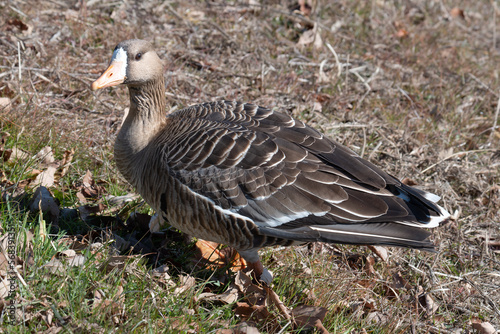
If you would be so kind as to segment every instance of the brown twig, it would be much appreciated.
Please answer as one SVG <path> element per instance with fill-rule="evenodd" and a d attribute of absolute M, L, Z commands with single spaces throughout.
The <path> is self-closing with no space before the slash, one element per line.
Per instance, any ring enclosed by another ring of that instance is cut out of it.
<path fill-rule="evenodd" d="M 462 151 L 454 153 L 446 157 L 431 165 L 422 171 L 420 172 L 423 173 L 424 173 L 432 169 L 441 163 L 449 159 L 462 155 L 464 155 L 472 153 L 489 152 L 494 152 L 498 150 L 496 149 L 480 149 L 478 150 Z"/>
<path fill-rule="evenodd" d="M 498 101 L 496 111 L 494 117 L 493 125 L 491 129 L 490 137 L 489 139 L 491 143 L 496 133 L 497 123 L 498 125 L 498 120 L 500 112 L 500 95 Z"/>
<path fill-rule="evenodd" d="M 272 303 L 277 307 L 280 312 L 287 320 L 291 319 L 290 311 L 284 304 L 280 299 L 279 297 L 267 284 L 263 284 L 269 298 Z"/>

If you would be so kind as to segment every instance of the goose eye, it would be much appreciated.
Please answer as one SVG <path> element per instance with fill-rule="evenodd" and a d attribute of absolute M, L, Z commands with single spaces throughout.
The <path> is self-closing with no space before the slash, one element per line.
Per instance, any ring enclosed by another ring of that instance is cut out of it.
<path fill-rule="evenodd" d="M 142 53 L 138 53 L 137 55 L 136 53 L 135 60 L 140 60 L 142 56 Z"/>

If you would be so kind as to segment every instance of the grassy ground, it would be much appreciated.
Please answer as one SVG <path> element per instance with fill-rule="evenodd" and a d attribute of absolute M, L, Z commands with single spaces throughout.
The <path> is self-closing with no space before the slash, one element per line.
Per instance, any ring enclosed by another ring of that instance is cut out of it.
<path fill-rule="evenodd" d="M 488 325 L 500 330 L 500 141 L 499 118 L 500 8 L 495 1 L 314 1 L 301 5 L 293 1 L 192 1 L 128 1 L 124 2 L 0 0 L 0 97 L 11 104 L 0 106 L 2 164 L 0 168 L 1 188 L 0 321 L 0 332 L 89 332 L 192 332 L 233 333 L 244 320 L 264 332 L 298 332 L 300 326 L 286 319 L 271 305 L 265 317 L 257 311 L 250 316 L 242 303 L 200 298 L 201 293 L 227 294 L 236 278 L 229 270 L 207 270 L 198 264 L 194 242 L 172 230 L 153 235 L 146 233 L 150 209 L 130 195 L 127 202 L 111 197 L 134 193 L 117 172 L 113 160 L 112 145 L 129 100 L 125 87 L 92 93 L 88 86 L 105 68 L 115 45 L 123 39 L 141 38 L 153 41 L 165 62 L 168 106 L 173 110 L 204 101 L 234 99 L 285 110 L 332 136 L 399 178 L 442 196 L 442 205 L 453 214 L 453 220 L 433 232 L 438 254 L 390 248 L 385 262 L 366 248 L 315 244 L 292 248 L 263 250 L 263 259 L 275 275 L 273 289 L 290 309 L 305 304 L 327 308 L 322 324 L 331 333 L 454 333 L 487 332 Z M 45 181 L 51 194 L 43 197 L 49 203 L 43 215 L 36 204 L 29 209 L 39 181 L 52 166 L 54 180 Z M 9 238 L 15 241 L 15 270 L 9 267 Z M 51 154 L 35 154 L 48 145 L 54 158 L 44 159 Z"/>

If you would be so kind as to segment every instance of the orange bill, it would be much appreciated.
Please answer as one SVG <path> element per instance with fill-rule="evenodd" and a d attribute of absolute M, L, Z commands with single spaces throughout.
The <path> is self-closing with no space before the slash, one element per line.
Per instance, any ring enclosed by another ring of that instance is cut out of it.
<path fill-rule="evenodd" d="M 123 83 L 125 79 L 125 71 L 126 63 L 123 61 L 118 61 L 114 60 L 102 75 L 96 80 L 92 83 L 91 88 L 94 91 L 102 88 L 114 86 Z"/>
<path fill-rule="evenodd" d="M 92 83 L 91 88 L 94 91 L 102 88 L 114 86 L 120 84 L 124 82 L 126 78 L 127 60 L 127 52 L 122 48 L 116 48 L 113 53 L 109 67 L 106 70 L 97 80 Z"/>

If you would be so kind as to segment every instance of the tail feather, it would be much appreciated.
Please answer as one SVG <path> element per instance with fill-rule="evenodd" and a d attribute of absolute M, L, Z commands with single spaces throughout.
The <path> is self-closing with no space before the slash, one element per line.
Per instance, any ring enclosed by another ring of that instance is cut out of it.
<path fill-rule="evenodd" d="M 393 223 L 368 223 L 366 224 L 341 224 L 326 226 L 310 226 L 312 230 L 320 232 L 321 236 L 320 241 L 328 242 L 365 245 L 380 245 L 416 248 L 430 251 L 434 250 L 434 244 L 429 240 L 430 232 L 421 228 Z"/>
<path fill-rule="evenodd" d="M 394 223 L 367 223 L 345 224 L 317 225 L 304 226 L 296 228 L 287 229 L 265 228 L 260 228 L 261 232 L 267 236 L 272 236 L 277 238 L 290 239 L 305 242 L 319 241 L 323 242 L 343 244 L 370 245 L 381 245 L 414 248 L 429 251 L 434 251 L 434 245 L 429 239 L 431 233 L 422 228 Z"/>
<path fill-rule="evenodd" d="M 431 193 L 402 184 L 396 189 L 389 189 L 393 192 L 400 192 L 395 196 L 409 196 L 405 201 L 412 213 L 416 218 L 419 223 L 426 225 L 421 227 L 431 228 L 439 226 L 440 223 L 448 219 L 450 215 L 444 208 L 437 204 L 437 201 L 439 201 L 440 197 Z"/>

